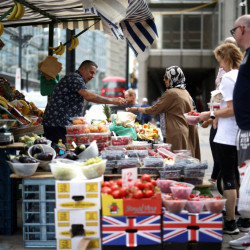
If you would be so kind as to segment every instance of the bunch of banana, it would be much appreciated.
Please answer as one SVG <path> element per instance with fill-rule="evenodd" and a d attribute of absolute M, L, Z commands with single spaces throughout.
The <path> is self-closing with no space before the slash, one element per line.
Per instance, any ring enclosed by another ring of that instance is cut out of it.
<path fill-rule="evenodd" d="M 67 49 L 70 51 L 74 49 L 78 46 L 79 42 L 78 38 L 76 36 L 72 36 L 71 42 L 71 46 Z"/>
<path fill-rule="evenodd" d="M 13 7 L 12 11 L 9 16 L 8 18 L 9 22 L 11 20 L 21 19 L 23 16 L 25 12 L 25 10 L 24 5 L 16 1 L 15 0 L 15 5 Z"/>
<path fill-rule="evenodd" d="M 8 109 L 8 102 L 4 97 L 0 96 L 0 105 L 7 109 Z"/>
<path fill-rule="evenodd" d="M 62 55 L 65 51 L 65 47 L 62 43 L 61 41 L 60 44 L 60 45 L 56 47 L 49 47 L 49 49 L 53 50 L 53 54 Z"/>
<path fill-rule="evenodd" d="M 2 35 L 4 30 L 4 26 L 2 22 L 0 22 L 0 37 Z"/>

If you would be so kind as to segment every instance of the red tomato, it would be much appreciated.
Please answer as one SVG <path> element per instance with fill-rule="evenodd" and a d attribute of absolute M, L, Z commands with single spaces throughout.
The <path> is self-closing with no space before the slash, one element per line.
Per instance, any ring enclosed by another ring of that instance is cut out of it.
<path fill-rule="evenodd" d="M 147 183 L 139 182 L 138 183 L 138 187 L 141 191 L 142 190 L 145 188 L 145 184 Z"/>
<path fill-rule="evenodd" d="M 152 179 L 151 178 L 151 182 L 153 186 L 157 186 L 156 180 Z"/>
<path fill-rule="evenodd" d="M 114 183 L 114 184 L 111 185 L 111 189 L 112 191 L 120 189 L 119 188 L 119 186 L 118 185 Z"/>
<path fill-rule="evenodd" d="M 131 193 L 134 193 L 139 191 L 139 188 L 135 186 L 133 186 L 130 190 Z"/>
<path fill-rule="evenodd" d="M 108 186 L 104 186 L 102 189 L 102 193 L 111 194 L 112 192 L 111 188 L 107 187 Z"/>
<path fill-rule="evenodd" d="M 152 197 L 154 193 L 153 194 L 153 190 L 145 190 L 145 192 L 143 194 L 144 197 L 148 198 Z"/>
<path fill-rule="evenodd" d="M 141 181 L 144 182 L 142 181 L 150 182 L 151 180 L 151 176 L 148 174 L 143 174 L 141 177 Z"/>
<path fill-rule="evenodd" d="M 152 190 L 153 188 L 153 186 L 151 182 L 146 182 L 145 185 L 145 190 Z"/>
<path fill-rule="evenodd" d="M 144 198 L 143 197 L 143 192 L 141 190 L 137 190 L 139 191 L 133 193 L 133 198 L 138 199 Z"/>
<path fill-rule="evenodd" d="M 110 182 L 106 181 L 105 180 L 102 184 L 102 187 L 110 187 Z"/>
<path fill-rule="evenodd" d="M 121 195 L 120 190 L 115 190 L 113 191 L 112 192 L 112 196 L 116 199 L 121 197 Z"/>
<path fill-rule="evenodd" d="M 128 195 L 129 191 L 127 187 L 121 187 L 120 189 L 120 193 L 122 197 L 126 197 Z"/>
<path fill-rule="evenodd" d="M 118 179 L 116 182 L 117 185 L 121 187 L 122 187 L 122 179 Z"/>

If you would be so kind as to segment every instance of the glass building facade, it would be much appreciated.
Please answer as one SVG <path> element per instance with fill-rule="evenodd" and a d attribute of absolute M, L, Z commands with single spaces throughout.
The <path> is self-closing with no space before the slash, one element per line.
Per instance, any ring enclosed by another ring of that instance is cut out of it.
<path fill-rule="evenodd" d="M 0 75 L 9 79 L 11 84 L 14 85 L 15 81 L 16 69 L 21 67 L 22 88 L 24 88 L 24 83 L 29 82 L 28 91 L 33 90 L 39 91 L 40 87 L 40 73 L 38 69 L 38 63 L 44 60 L 48 54 L 48 35 L 49 31 L 48 28 L 41 29 L 41 28 L 26 26 L 28 27 L 6 28 L 1 38 L 5 45 L 2 49 L 0 55 Z M 75 54 L 76 60 L 75 64 L 77 69 L 81 63 L 83 61 L 87 59 L 95 61 L 98 66 L 98 72 L 104 72 L 106 69 L 106 51 L 107 37 L 102 31 L 87 31 L 79 36 L 79 45 L 77 46 Z M 64 43 L 66 40 L 66 30 L 56 29 L 54 31 L 54 46 L 58 46 L 60 42 Z M 60 77 L 66 74 L 66 51 L 62 56 L 58 57 L 58 61 L 63 65 L 62 71 L 60 73 Z M 100 83 L 98 78 L 92 80 L 91 86 L 93 86 L 93 90 L 98 91 L 100 88 Z M 76 34 L 80 33 L 80 30 L 75 30 Z M 67 49 L 69 45 L 65 48 Z"/>

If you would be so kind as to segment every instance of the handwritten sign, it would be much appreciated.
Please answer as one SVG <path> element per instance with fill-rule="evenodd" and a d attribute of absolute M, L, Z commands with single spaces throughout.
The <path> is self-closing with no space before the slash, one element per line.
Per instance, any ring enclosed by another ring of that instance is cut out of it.
<path fill-rule="evenodd" d="M 133 186 L 137 179 L 137 168 L 125 168 L 127 169 L 122 169 L 122 185 L 126 187 L 128 187 Z"/>

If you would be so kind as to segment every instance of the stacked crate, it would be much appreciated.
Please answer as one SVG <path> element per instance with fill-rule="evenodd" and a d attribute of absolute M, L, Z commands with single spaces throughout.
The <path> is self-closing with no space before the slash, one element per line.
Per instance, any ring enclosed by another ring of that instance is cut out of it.
<path fill-rule="evenodd" d="M 91 239 L 87 249 L 96 250 L 101 249 L 100 217 L 101 201 L 101 183 L 103 179 L 102 177 L 88 180 L 77 179 L 70 181 L 56 181 L 56 199 L 55 222 L 57 245 L 57 249 L 60 250 L 78 249 L 78 244 L 83 238 L 87 238 Z"/>
<path fill-rule="evenodd" d="M 16 182 L 14 179 L 10 179 L 11 170 L 10 169 L 6 161 L 5 160 L 5 155 L 8 154 L 16 154 L 16 150 L 14 149 L 0 149 L 0 223 L 0 235 L 12 235 L 17 226 L 17 216 L 16 193 Z"/>
<path fill-rule="evenodd" d="M 129 198 L 123 199 L 114 199 L 111 195 L 103 194 L 102 197 L 102 239 L 103 249 L 126 249 L 129 247 L 140 249 L 162 249 L 162 239 L 161 235 L 162 223 L 161 216 L 162 212 L 161 199 L 161 194 L 159 193 L 154 196 L 155 197 L 138 199 Z"/>
<path fill-rule="evenodd" d="M 55 179 L 23 179 L 23 189 L 22 193 L 23 199 L 22 207 L 23 217 L 23 235 L 24 243 L 25 247 L 47 247 L 51 248 L 56 246 L 55 233 L 54 211 L 55 205 Z"/>

